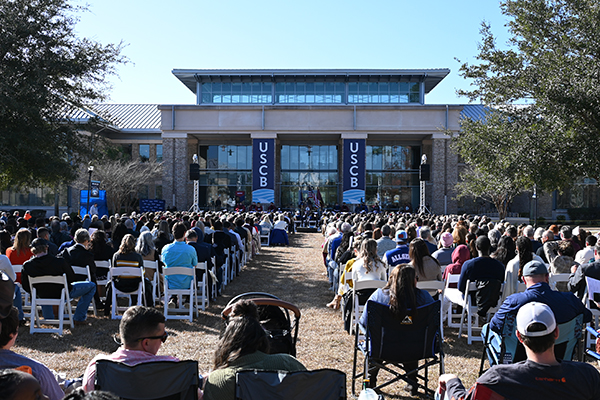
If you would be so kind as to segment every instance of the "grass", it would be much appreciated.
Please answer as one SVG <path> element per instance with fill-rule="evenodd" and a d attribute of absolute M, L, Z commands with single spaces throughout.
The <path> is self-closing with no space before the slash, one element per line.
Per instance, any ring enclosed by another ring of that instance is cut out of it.
<path fill-rule="evenodd" d="M 297 358 L 309 369 L 330 368 L 339 369 L 347 374 L 349 394 L 353 359 L 353 337 L 344 331 L 340 312 L 324 307 L 333 296 L 326 278 L 321 253 L 322 234 L 314 233 L 300 233 L 290 236 L 290 247 L 263 247 L 261 254 L 251 260 L 236 279 L 224 288 L 223 295 L 192 322 L 167 320 L 167 329 L 171 335 L 161 348 L 159 354 L 176 356 L 181 359 L 197 359 L 201 371 L 210 371 L 219 335 L 225 327 L 220 314 L 231 298 L 239 294 L 254 291 L 267 292 L 298 306 L 302 313 L 299 326 L 299 337 L 297 345 Z M 81 376 L 90 360 L 98 353 L 110 353 L 118 348 L 112 337 L 118 330 L 118 321 L 103 317 L 89 317 L 90 325 L 66 330 L 63 337 L 53 334 L 29 334 L 28 326 L 20 329 L 15 351 L 37 360 L 69 378 Z M 466 345 L 466 337 L 457 338 L 457 329 L 445 328 L 446 341 L 444 345 L 446 372 L 455 373 L 469 386 L 476 380 L 482 348 L 481 344 Z M 386 398 L 412 398 L 403 388 L 404 384 L 399 383 L 383 390 Z M 437 380 L 437 368 L 431 368 L 430 373 L 430 388 L 434 387 Z"/>

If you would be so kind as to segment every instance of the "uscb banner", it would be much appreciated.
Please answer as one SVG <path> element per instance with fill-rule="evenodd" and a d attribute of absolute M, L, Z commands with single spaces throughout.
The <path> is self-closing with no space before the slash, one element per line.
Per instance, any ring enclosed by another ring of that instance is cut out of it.
<path fill-rule="evenodd" d="M 366 143 L 366 139 L 343 139 L 343 201 L 347 204 L 360 204 L 360 202 L 365 200 L 366 179 L 365 174 L 365 165 Z"/>
<path fill-rule="evenodd" d="M 252 200 L 254 202 L 267 203 L 274 202 L 275 176 L 275 139 L 253 139 L 253 157 Z"/>

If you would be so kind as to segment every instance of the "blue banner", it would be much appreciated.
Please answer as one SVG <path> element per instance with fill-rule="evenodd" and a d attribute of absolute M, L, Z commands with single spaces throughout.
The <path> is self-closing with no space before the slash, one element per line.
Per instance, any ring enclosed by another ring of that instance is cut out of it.
<path fill-rule="evenodd" d="M 96 196 L 94 196 L 94 192 L 92 190 L 92 195 L 89 203 L 90 209 L 92 205 L 97 204 L 98 210 L 98 216 L 101 217 L 108 214 L 106 195 L 106 190 L 99 190 Z M 88 190 L 80 190 L 80 214 L 82 217 L 89 213 L 88 208 Z"/>
<path fill-rule="evenodd" d="M 347 204 L 359 204 L 365 200 L 366 178 L 365 160 L 366 152 L 366 139 L 343 139 L 343 201 Z"/>
<path fill-rule="evenodd" d="M 255 202 L 266 203 L 268 204 L 275 201 L 275 139 L 253 139 L 253 156 L 252 201 Z"/>
<path fill-rule="evenodd" d="M 148 212 L 165 211 L 166 207 L 166 201 L 157 199 L 139 199 L 139 208 L 141 213 Z"/>

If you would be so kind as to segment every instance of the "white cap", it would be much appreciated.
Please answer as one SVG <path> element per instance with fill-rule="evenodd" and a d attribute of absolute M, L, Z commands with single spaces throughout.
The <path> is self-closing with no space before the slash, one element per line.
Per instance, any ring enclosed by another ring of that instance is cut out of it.
<path fill-rule="evenodd" d="M 538 337 L 547 335 L 555 331 L 556 327 L 556 321 L 553 313 L 549 306 L 543 303 L 535 302 L 531 302 L 522 306 L 517 313 L 517 330 L 522 336 L 533 337 Z M 529 331 L 530 326 L 535 323 L 543 324 L 546 328 L 540 331 Z"/>

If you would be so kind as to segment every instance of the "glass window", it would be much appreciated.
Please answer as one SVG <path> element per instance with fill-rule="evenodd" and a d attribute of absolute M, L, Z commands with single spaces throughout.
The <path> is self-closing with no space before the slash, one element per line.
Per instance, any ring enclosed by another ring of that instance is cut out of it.
<path fill-rule="evenodd" d="M 150 145 L 146 144 L 141 144 L 143 145 L 139 145 L 139 155 L 140 161 L 145 162 L 149 161 L 150 157 Z"/>
<path fill-rule="evenodd" d="M 156 162 L 162 162 L 163 160 L 163 145 L 161 144 L 157 145 L 156 146 Z"/>

